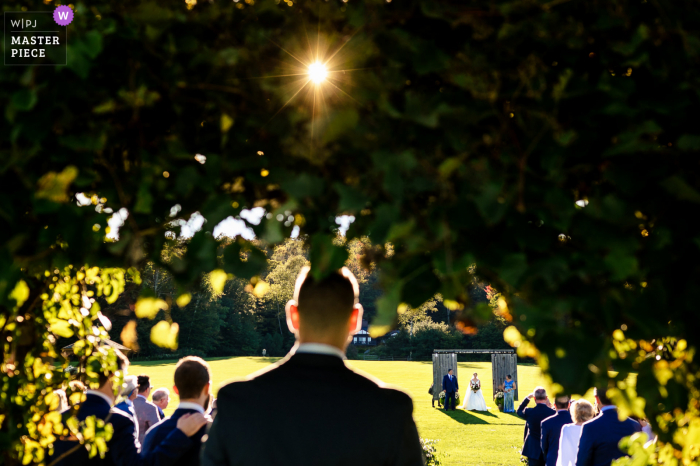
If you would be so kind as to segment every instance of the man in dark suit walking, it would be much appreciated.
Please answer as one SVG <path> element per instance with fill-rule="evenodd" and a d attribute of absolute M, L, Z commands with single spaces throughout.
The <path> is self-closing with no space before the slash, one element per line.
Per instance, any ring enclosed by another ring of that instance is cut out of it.
<path fill-rule="evenodd" d="M 208 407 L 211 394 L 211 375 L 209 365 L 199 357 L 188 356 L 180 360 L 176 367 L 174 377 L 174 390 L 180 399 L 179 404 L 172 416 L 165 419 L 149 429 L 145 436 L 142 450 L 142 454 L 148 454 L 156 449 L 177 427 L 178 420 L 187 414 L 204 413 Z M 200 464 L 200 457 L 201 441 L 207 426 L 203 426 L 196 434 L 191 437 L 192 446 L 173 464 L 177 466 L 196 466 Z"/>
<path fill-rule="evenodd" d="M 547 466 L 556 466 L 558 456 L 560 435 L 564 425 L 573 423 L 572 418 L 568 409 L 570 404 L 570 397 L 566 396 L 560 396 L 555 399 L 555 406 L 557 410 L 556 414 L 547 418 L 541 422 L 541 447 L 544 457 Z"/>
<path fill-rule="evenodd" d="M 114 373 L 103 374 L 99 376 L 100 387 L 96 390 L 87 390 L 85 400 L 80 406 L 77 415 L 78 421 L 83 421 L 89 416 L 94 416 L 111 424 L 113 428 L 112 438 L 107 442 L 108 451 L 103 459 L 99 455 L 89 458 L 87 449 L 76 440 L 71 439 L 61 440 L 55 443 L 54 454 L 49 462 L 57 461 L 56 466 L 113 466 L 171 465 L 193 445 L 190 437 L 199 431 L 206 422 L 203 415 L 183 417 L 178 421 L 177 429 L 167 436 L 160 445 L 148 454 L 141 456 L 139 452 L 140 447 L 136 434 L 136 423 L 130 413 L 111 407 L 114 401 L 113 382 Z M 118 358 L 117 370 L 125 372 L 129 362 L 118 350 L 114 350 Z"/>
<path fill-rule="evenodd" d="M 453 412 L 456 408 L 456 403 L 455 394 L 459 388 L 457 378 L 453 374 L 453 369 L 449 369 L 448 374 L 443 377 L 442 388 L 445 392 L 445 411 L 448 411 L 451 403 Z"/>
<path fill-rule="evenodd" d="M 219 390 L 217 401 L 217 414 L 203 447 L 202 464 L 206 466 L 238 465 L 338 466 L 376 465 L 423 466 L 423 456 L 417 430 L 412 416 L 413 406 L 410 397 L 401 391 L 384 387 L 382 382 L 357 372 L 344 364 L 345 351 L 354 333 L 361 328 L 362 308 L 358 301 L 359 287 L 353 274 L 346 267 L 321 279 L 312 276 L 306 266 L 297 277 L 294 297 L 286 306 L 287 324 L 297 338 L 297 343 L 283 360 L 251 376 L 245 381 L 228 383 Z"/>
<path fill-rule="evenodd" d="M 528 395 L 522 402 L 517 411 L 518 416 L 526 420 L 524 444 L 522 455 L 528 458 L 528 462 L 529 466 L 544 466 L 545 462 L 540 443 L 541 435 L 541 422 L 556 413 L 551 408 L 545 389 L 541 387 L 537 387 L 532 394 Z M 536 405 L 532 408 L 526 408 L 532 398 L 534 398 Z"/>
<path fill-rule="evenodd" d="M 623 421 L 619 420 L 617 409 L 607 395 L 605 389 L 596 389 L 595 394 L 596 402 L 601 412 L 597 417 L 583 424 L 577 457 L 576 466 L 609 466 L 612 461 L 625 455 L 618 447 L 620 440 L 641 431 L 641 424 L 629 418 Z"/>

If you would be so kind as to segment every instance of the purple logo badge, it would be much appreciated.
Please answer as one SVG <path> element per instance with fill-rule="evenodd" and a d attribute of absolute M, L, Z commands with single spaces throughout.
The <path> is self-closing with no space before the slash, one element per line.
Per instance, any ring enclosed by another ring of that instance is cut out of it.
<path fill-rule="evenodd" d="M 61 26 L 65 26 L 69 25 L 72 21 L 74 17 L 73 11 L 68 5 L 62 5 L 57 7 L 54 11 L 53 16 L 54 20 L 57 24 Z"/>

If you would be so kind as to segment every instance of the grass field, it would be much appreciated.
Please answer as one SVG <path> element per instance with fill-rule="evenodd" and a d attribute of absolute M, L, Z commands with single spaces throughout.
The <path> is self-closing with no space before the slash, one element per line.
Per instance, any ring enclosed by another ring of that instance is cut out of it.
<path fill-rule="evenodd" d="M 522 445 L 524 421 L 513 414 L 506 414 L 499 412 L 492 400 L 491 364 L 486 362 L 458 363 L 458 380 L 464 388 L 459 392 L 464 393 L 473 372 L 478 372 L 482 383 L 484 397 L 491 410 L 487 413 L 458 411 L 448 413 L 431 406 L 431 397 L 427 392 L 432 380 L 432 362 L 349 361 L 350 365 L 402 389 L 410 394 L 414 402 L 414 415 L 421 437 L 439 439 L 438 451 L 447 454 L 445 466 L 471 465 L 518 465 L 520 461 L 519 449 Z M 215 391 L 226 380 L 239 379 L 274 362 L 278 358 L 237 357 L 209 359 L 213 375 Z M 150 375 L 154 387 L 173 387 L 174 361 L 132 363 L 128 372 L 133 375 L 144 373 Z M 522 399 L 538 385 L 546 385 L 538 367 L 531 365 L 518 365 L 519 394 Z M 177 396 L 171 391 L 171 401 L 165 414 L 171 414 L 178 402 Z"/>

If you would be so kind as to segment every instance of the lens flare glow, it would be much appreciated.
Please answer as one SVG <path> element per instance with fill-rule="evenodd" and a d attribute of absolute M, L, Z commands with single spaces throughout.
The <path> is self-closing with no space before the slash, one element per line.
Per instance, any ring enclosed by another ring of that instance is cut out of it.
<path fill-rule="evenodd" d="M 326 66 L 318 62 L 316 62 L 309 65 L 309 76 L 310 80 L 316 84 L 322 83 L 328 77 L 328 72 Z"/>

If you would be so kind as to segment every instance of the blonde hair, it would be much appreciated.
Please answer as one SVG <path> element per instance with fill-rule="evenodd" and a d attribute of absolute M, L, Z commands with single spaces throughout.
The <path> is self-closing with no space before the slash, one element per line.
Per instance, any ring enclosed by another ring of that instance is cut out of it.
<path fill-rule="evenodd" d="M 571 405 L 570 410 L 574 424 L 583 423 L 593 418 L 594 416 L 594 410 L 593 406 L 590 402 L 581 399 L 576 401 Z"/>

